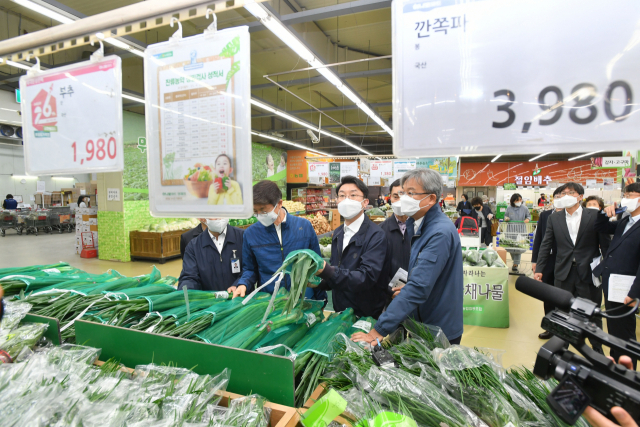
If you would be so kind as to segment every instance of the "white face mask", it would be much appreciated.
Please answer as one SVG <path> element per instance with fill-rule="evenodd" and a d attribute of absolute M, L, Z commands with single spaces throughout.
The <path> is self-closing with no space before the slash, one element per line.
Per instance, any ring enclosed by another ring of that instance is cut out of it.
<path fill-rule="evenodd" d="M 402 214 L 411 217 L 415 214 L 422 209 L 420 206 L 421 201 L 425 199 L 428 195 L 424 197 L 424 198 L 420 200 L 416 200 L 408 195 L 403 195 L 400 201 Z"/>
<path fill-rule="evenodd" d="M 587 209 L 600 210 L 600 208 L 598 207 L 591 206 L 587 206 Z"/>
<path fill-rule="evenodd" d="M 636 210 L 638 206 L 638 202 L 640 201 L 640 198 L 632 198 L 634 199 L 623 198 L 620 203 L 620 207 L 625 207 L 627 208 L 626 212 L 630 213 Z"/>
<path fill-rule="evenodd" d="M 567 195 L 560 198 L 555 198 L 554 201 L 554 207 L 558 209 L 570 208 L 577 204 L 578 202 L 577 197 Z"/>
<path fill-rule="evenodd" d="M 514 202 L 514 204 L 516 207 L 520 207 L 522 203 L 523 202 Z"/>
<path fill-rule="evenodd" d="M 275 222 L 278 217 L 279 213 L 276 213 L 275 210 L 277 206 L 275 206 L 273 210 L 265 214 L 257 214 L 256 217 L 261 224 L 266 227 L 271 226 Z"/>
<path fill-rule="evenodd" d="M 338 204 L 338 211 L 344 218 L 348 220 L 353 218 L 357 216 L 361 212 L 363 208 L 361 202 L 347 198 Z"/>
<path fill-rule="evenodd" d="M 213 233 L 221 233 L 224 231 L 228 224 L 228 219 L 206 219 L 206 224 L 209 230 Z"/>
<path fill-rule="evenodd" d="M 401 201 L 396 201 L 398 202 L 395 202 L 391 205 L 393 210 L 394 214 L 399 216 L 403 216 L 401 205 Z"/>

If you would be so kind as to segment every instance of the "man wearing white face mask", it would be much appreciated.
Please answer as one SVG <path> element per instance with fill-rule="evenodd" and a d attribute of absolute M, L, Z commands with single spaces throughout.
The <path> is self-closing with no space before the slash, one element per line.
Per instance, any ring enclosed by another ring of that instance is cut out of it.
<path fill-rule="evenodd" d="M 214 218 L 207 218 L 204 223 L 207 229 L 188 243 L 183 259 L 183 268 L 180 275 L 178 289 L 183 288 L 210 291 L 226 291 L 229 286 L 233 285 L 239 280 L 241 273 L 243 230 L 228 225 L 228 219 Z"/>
<path fill-rule="evenodd" d="M 245 231 L 243 241 L 243 258 L 242 275 L 236 286 L 230 287 L 229 291 L 234 293 L 233 297 L 242 297 L 249 294 L 255 284 L 261 285 L 267 282 L 280 267 L 287 256 L 295 250 L 306 249 L 312 250 L 321 256 L 318 238 L 310 222 L 306 219 L 291 215 L 287 211 L 282 205 L 282 192 L 274 181 L 264 180 L 255 184 L 253 188 L 253 203 L 254 213 L 258 220 Z M 326 293 L 309 288 L 306 292 L 305 298 L 320 300 L 326 300 Z M 290 289 L 290 277 L 287 273 L 279 287 Z M 263 288 L 262 292 L 273 293 L 275 281 Z"/>
<path fill-rule="evenodd" d="M 553 244 L 557 247 L 556 259 L 554 271 L 554 285 L 571 293 L 575 296 L 591 300 L 599 306 L 602 301 L 602 288 L 594 286 L 591 264 L 595 258 L 599 258 L 601 254 L 606 254 L 610 241 L 609 234 L 596 232 L 594 226 L 598 213 L 594 210 L 582 208 L 581 201 L 584 195 L 584 188 L 579 184 L 571 182 L 560 187 L 558 196 L 554 198 L 554 206 L 565 211 L 550 216 L 548 220 L 547 229 L 539 251 L 534 278 L 541 281 L 543 272 L 549 261 Z M 596 342 L 591 342 L 593 349 L 602 353 L 602 345 Z M 602 320 L 598 319 L 594 322 L 601 328 Z"/>
<path fill-rule="evenodd" d="M 624 197 L 619 206 L 615 204 L 599 212 L 595 225 L 595 230 L 600 232 L 614 235 L 608 250 L 605 255 L 603 260 L 594 270 L 594 275 L 602 277 L 602 286 L 605 297 L 605 308 L 609 310 L 622 306 L 622 303 L 609 300 L 609 288 L 612 275 L 619 275 L 612 278 L 616 280 L 625 279 L 632 284 L 624 300 L 624 304 L 632 304 L 636 298 L 640 298 L 640 183 L 633 183 L 625 187 Z M 636 321 L 635 316 L 628 316 L 617 319 L 607 319 L 607 328 L 609 333 L 623 340 L 636 339 Z M 611 223 L 608 219 L 616 215 L 616 208 L 626 208 L 621 219 Z M 621 353 L 612 348 L 610 355 L 616 359 L 621 355 L 628 354 L 624 352 Z M 621 314 L 629 309 L 616 310 Z M 635 370 L 637 361 L 633 360 Z"/>
<path fill-rule="evenodd" d="M 402 214 L 400 198 L 405 194 L 399 179 L 391 184 L 389 189 L 390 195 L 390 201 L 394 214 L 383 222 L 381 226 L 387 237 L 387 259 L 390 260 L 389 282 L 393 277 L 400 267 L 407 272 L 409 263 L 411 247 L 411 241 L 406 230 L 406 222 L 408 217 Z M 400 288 L 394 288 L 392 293 L 396 296 L 399 292 Z"/>
<path fill-rule="evenodd" d="M 462 254 L 460 238 L 455 227 L 449 218 L 436 206 L 442 191 L 442 180 L 438 172 L 421 168 L 406 172 L 402 179 L 405 194 L 401 199 L 402 213 L 412 217 L 407 220 L 407 232 L 412 241 L 407 283 L 389 305 L 369 333 L 356 333 L 350 338 L 354 341 L 362 341 L 371 343 L 395 331 L 402 322 L 409 317 L 423 323 L 439 326 L 452 344 L 460 344 L 463 328 L 463 295 L 464 291 Z"/>
<path fill-rule="evenodd" d="M 351 176 L 344 176 L 336 189 L 338 196 L 338 211 L 345 219 L 344 226 L 336 229 L 333 234 L 330 264 L 325 263 L 324 267 L 316 274 L 323 279 L 317 289 L 332 290 L 333 306 L 337 313 L 351 307 L 357 316 L 369 316 L 377 318 L 383 310 L 388 294 L 388 265 L 386 261 L 387 243 L 384 231 L 370 220 L 364 213 L 364 209 L 369 203 L 367 186 L 358 178 Z"/>

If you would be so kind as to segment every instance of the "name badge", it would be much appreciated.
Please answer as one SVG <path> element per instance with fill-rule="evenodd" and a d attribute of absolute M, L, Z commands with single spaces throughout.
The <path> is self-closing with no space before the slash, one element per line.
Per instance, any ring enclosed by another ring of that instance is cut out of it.
<path fill-rule="evenodd" d="M 240 260 L 238 259 L 231 259 L 231 263 L 232 273 L 240 273 L 241 271 L 240 264 Z"/>

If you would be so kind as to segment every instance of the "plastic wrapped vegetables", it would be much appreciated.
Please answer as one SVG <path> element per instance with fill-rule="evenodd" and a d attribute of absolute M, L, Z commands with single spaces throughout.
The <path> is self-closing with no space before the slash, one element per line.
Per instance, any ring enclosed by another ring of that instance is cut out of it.
<path fill-rule="evenodd" d="M 4 341 L 0 343 L 0 360 L 2 360 L 10 362 L 18 358 L 23 350 L 32 348 L 43 335 L 49 324 L 37 323 L 28 323 L 20 326 L 10 332 L 4 337 Z"/>

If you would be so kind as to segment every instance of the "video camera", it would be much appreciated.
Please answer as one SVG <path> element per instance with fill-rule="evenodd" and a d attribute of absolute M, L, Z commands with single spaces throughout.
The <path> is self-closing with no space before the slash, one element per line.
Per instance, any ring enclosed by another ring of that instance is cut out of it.
<path fill-rule="evenodd" d="M 577 421 L 587 406 L 591 406 L 611 420 L 616 421 L 609 410 L 616 405 L 627 411 L 636 422 L 640 423 L 640 374 L 612 361 L 605 356 L 596 352 L 585 343 L 586 338 L 630 355 L 636 359 L 640 359 L 640 344 L 636 341 L 623 341 L 604 332 L 592 322 L 595 317 L 621 317 L 634 314 L 635 309 L 624 306 L 619 308 L 629 310 L 628 313 L 618 316 L 611 315 L 612 310 L 603 313 L 594 302 L 581 298 L 574 298 L 570 292 L 545 284 L 523 276 L 516 281 L 516 289 L 536 299 L 553 304 L 557 309 L 544 317 L 540 326 L 554 335 L 538 352 L 533 373 L 544 379 L 554 377 L 560 381 L 557 387 L 545 398 L 556 414 L 564 421 L 572 425 Z M 579 356 L 568 350 L 569 345 L 573 345 L 585 358 Z"/>

